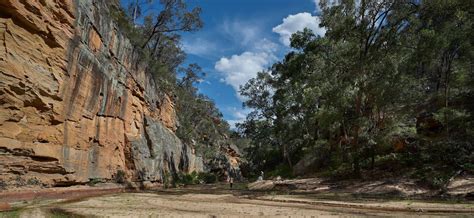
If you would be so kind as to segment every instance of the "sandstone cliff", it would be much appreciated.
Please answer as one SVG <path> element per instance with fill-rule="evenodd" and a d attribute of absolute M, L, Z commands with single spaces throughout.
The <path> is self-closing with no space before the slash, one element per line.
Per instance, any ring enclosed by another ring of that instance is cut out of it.
<path fill-rule="evenodd" d="M 0 5 L 0 179 L 10 185 L 23 181 L 35 179 L 48 186 L 62 186 L 85 183 L 92 179 L 112 180 L 122 170 L 130 181 L 161 181 L 165 172 L 187 172 L 203 170 L 202 159 L 194 155 L 175 135 L 176 117 L 173 102 L 167 95 L 159 92 L 133 48 L 108 15 L 110 1 L 94 0 L 64 0 L 60 1 L 46 0 L 1 0 Z"/>

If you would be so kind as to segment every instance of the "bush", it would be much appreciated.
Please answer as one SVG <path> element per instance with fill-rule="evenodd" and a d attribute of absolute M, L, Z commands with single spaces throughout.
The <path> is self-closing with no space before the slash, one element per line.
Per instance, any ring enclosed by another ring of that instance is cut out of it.
<path fill-rule="evenodd" d="M 102 183 L 103 182 L 101 178 L 90 178 L 88 184 L 90 186 L 94 186 L 99 183 Z"/>
<path fill-rule="evenodd" d="M 420 138 L 407 148 L 399 157 L 400 163 L 406 166 L 415 167 L 417 168 L 411 175 L 411 177 L 418 180 L 420 184 L 425 185 L 433 189 L 437 189 L 444 188 L 451 177 L 460 171 L 469 172 L 473 172 L 474 168 L 474 146 L 469 142 L 463 141 L 462 137 L 449 139 L 445 138 L 436 138 L 429 140 L 424 140 Z"/>
<path fill-rule="evenodd" d="M 30 185 L 39 185 L 42 183 L 36 178 L 30 178 L 29 180 L 28 178 L 27 184 Z"/>
<path fill-rule="evenodd" d="M 0 190 L 2 190 L 6 189 L 7 185 L 7 183 L 5 181 L 1 180 L 0 181 Z"/>
<path fill-rule="evenodd" d="M 177 184 L 188 185 L 197 184 L 197 177 L 190 174 L 184 174 L 180 173 L 178 176 L 177 180 L 174 182 Z"/>
<path fill-rule="evenodd" d="M 318 173 L 318 176 L 331 179 L 331 180 L 335 181 L 348 179 L 353 178 L 353 171 L 351 165 L 346 163 L 344 163 L 336 167 L 331 167 L 322 171 Z"/>
<path fill-rule="evenodd" d="M 15 183 L 17 187 L 25 186 L 27 184 L 25 180 L 26 179 L 24 179 L 19 175 L 17 175 L 15 179 Z"/>
<path fill-rule="evenodd" d="M 165 189 L 169 187 L 170 185 L 170 174 L 167 172 L 166 171 L 163 175 L 163 185 Z"/>
<path fill-rule="evenodd" d="M 126 179 L 126 175 L 124 171 L 122 170 L 117 170 L 115 177 L 115 181 L 120 184 L 121 184 L 125 183 Z"/>
<path fill-rule="evenodd" d="M 462 168 L 468 172 L 473 173 L 474 173 L 474 164 L 472 163 L 467 163 L 463 164 Z"/>
<path fill-rule="evenodd" d="M 198 173 L 194 171 L 193 172 L 189 174 L 185 174 L 181 173 L 177 175 L 173 182 L 175 186 L 178 185 L 186 185 L 201 184 L 205 183 L 206 184 L 215 183 L 217 180 L 217 176 L 211 173 L 200 172 Z"/>
<path fill-rule="evenodd" d="M 209 184 L 217 182 L 217 176 L 211 173 L 201 172 L 198 175 L 198 180 L 201 181 L 206 184 Z"/>
<path fill-rule="evenodd" d="M 270 178 L 277 177 L 279 176 L 283 178 L 292 178 L 294 177 L 292 171 L 292 169 L 286 164 L 280 164 L 273 170 L 267 173 L 267 177 Z M 265 177 L 264 179 L 266 179 Z"/>
<path fill-rule="evenodd" d="M 456 175 L 457 171 L 450 167 L 439 165 L 441 166 L 431 165 L 424 165 L 426 166 L 421 166 L 413 173 L 412 177 L 416 179 L 417 179 L 419 184 L 427 186 L 432 189 L 440 189 L 445 187 L 449 181 L 449 180 L 452 176 Z"/>

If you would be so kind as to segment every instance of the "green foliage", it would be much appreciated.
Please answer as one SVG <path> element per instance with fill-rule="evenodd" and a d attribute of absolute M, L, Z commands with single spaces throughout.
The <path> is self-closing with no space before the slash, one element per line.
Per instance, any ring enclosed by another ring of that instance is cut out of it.
<path fill-rule="evenodd" d="M 200 172 L 198 175 L 198 180 L 201 181 L 206 184 L 211 184 L 217 182 L 217 180 L 218 180 L 216 175 L 212 173 Z"/>
<path fill-rule="evenodd" d="M 82 216 L 71 213 L 59 208 L 48 208 L 41 211 L 47 216 L 45 217 L 54 218 L 76 218 L 82 217 Z M 0 212 L 0 218 L 12 218 L 23 217 L 28 216 L 32 212 L 21 208 L 19 209 L 14 209 L 10 211 L 6 211 Z"/>
<path fill-rule="evenodd" d="M 16 210 L 8 211 L 6 211 L 0 212 L 0 218 L 17 218 L 21 217 L 21 210 L 17 209 Z"/>
<path fill-rule="evenodd" d="M 111 18 L 114 19 L 119 28 L 119 29 L 122 33 L 123 34 L 127 36 L 127 37 L 133 45 L 139 45 L 143 40 L 143 36 L 141 31 L 135 27 L 130 19 L 126 13 L 120 8 L 112 7 L 110 13 Z"/>
<path fill-rule="evenodd" d="M 59 208 L 51 208 L 47 210 L 47 217 L 54 218 L 78 218 L 83 217 L 83 216 L 69 212 L 63 209 Z"/>
<path fill-rule="evenodd" d="M 416 170 L 412 176 L 415 178 L 419 179 L 419 183 L 422 185 L 426 185 L 430 188 L 436 189 L 440 189 L 444 187 L 449 180 L 455 173 L 456 172 L 450 169 L 446 169 L 445 167 L 436 167 L 430 166 L 424 165 L 426 166 L 421 167 Z"/>
<path fill-rule="evenodd" d="M 215 183 L 217 180 L 217 176 L 211 173 L 201 172 L 198 173 L 194 171 L 193 172 L 189 174 L 179 173 L 175 179 L 173 180 L 174 186 L 187 185 L 204 184 L 208 184 Z"/>
<path fill-rule="evenodd" d="M 36 178 L 31 178 L 27 180 L 27 184 L 30 185 L 41 185 L 41 181 Z"/>
<path fill-rule="evenodd" d="M 165 189 L 170 187 L 170 183 L 172 182 L 172 178 L 171 178 L 169 173 L 167 172 L 166 171 L 163 175 L 163 185 Z"/>
<path fill-rule="evenodd" d="M 214 156 L 221 144 L 228 143 L 226 137 L 230 134 L 229 126 L 213 102 L 206 96 L 197 93 L 196 85 L 206 75 L 197 64 L 191 64 L 186 67 L 182 66 L 186 56 L 181 45 L 181 33 L 197 31 L 204 26 L 200 18 L 201 9 L 197 7 L 189 9 L 185 0 L 163 0 L 159 1 L 147 0 L 138 0 L 129 3 L 127 10 L 121 7 L 112 7 L 111 14 L 122 32 L 130 41 L 134 47 L 134 52 L 138 54 L 141 64 L 146 67 L 146 71 L 152 79 L 162 97 L 166 94 L 171 97 L 176 106 L 179 123 L 177 134 L 179 138 L 206 159 Z M 142 7 L 152 7 L 161 8 L 160 12 L 142 13 Z M 144 23 L 137 23 L 141 18 Z"/>
<path fill-rule="evenodd" d="M 474 173 L 474 163 L 470 162 L 472 163 L 464 163 L 462 166 L 462 168 L 466 171 L 470 173 Z"/>
<path fill-rule="evenodd" d="M 7 183 L 3 180 L 0 179 L 0 190 L 2 190 L 6 189 L 7 185 Z"/>
<path fill-rule="evenodd" d="M 342 164 L 335 167 L 330 167 L 326 169 L 325 169 L 317 174 L 319 176 L 329 178 L 336 181 L 353 178 L 354 175 L 353 175 L 351 166 L 347 164 Z"/>
<path fill-rule="evenodd" d="M 27 181 L 22 177 L 19 175 L 18 174 L 15 178 L 15 184 L 17 187 L 21 187 L 27 185 Z"/>
<path fill-rule="evenodd" d="M 271 178 L 275 178 L 279 176 L 286 179 L 294 178 L 292 171 L 292 170 L 288 165 L 284 164 L 279 164 L 281 165 L 276 166 L 274 170 L 271 171 L 266 174 L 266 177 Z"/>
<path fill-rule="evenodd" d="M 218 110 L 213 101 L 206 96 L 198 93 L 195 84 L 198 83 L 205 74 L 199 66 L 195 64 L 190 64 L 188 67 L 179 69 L 183 75 L 182 79 L 178 80 L 178 85 L 175 90 L 177 95 L 176 102 L 176 107 L 178 111 L 178 117 L 180 122 L 180 126 L 177 131 L 178 137 L 186 143 L 190 145 L 195 149 L 197 153 L 202 155 L 206 159 L 211 159 L 218 151 L 219 145 L 223 145 L 223 142 L 229 143 L 230 127 L 224 119 L 222 113 Z"/>
<path fill-rule="evenodd" d="M 349 175 L 346 170 L 352 170 L 352 176 L 361 176 L 365 172 L 378 168 L 402 171 L 407 167 L 418 166 L 425 170 L 417 177 L 429 180 L 433 187 L 440 187 L 449 175 L 460 170 L 469 170 L 473 161 L 474 105 L 472 101 L 474 94 L 473 48 L 472 44 L 474 20 L 470 13 L 473 5 L 468 1 L 459 0 L 411 1 L 363 1 L 360 5 L 350 1 L 342 1 L 335 6 L 329 6 L 322 0 L 321 26 L 327 30 L 325 36 L 316 36 L 308 29 L 293 35 L 291 44 L 295 50 L 288 53 L 283 60 L 273 65 L 268 72 L 261 72 L 241 88 L 241 94 L 249 99 L 244 104 L 253 110 L 245 122 L 239 125 L 242 134 L 251 140 L 252 145 L 246 151 L 250 167 L 255 171 L 279 171 L 284 166 L 290 169 L 301 160 L 309 155 L 315 173 L 323 173 L 333 177 Z M 442 172 L 442 176 L 434 176 L 437 171 Z"/>
<path fill-rule="evenodd" d="M 87 184 L 87 185 L 91 186 L 95 186 L 96 184 L 103 183 L 103 180 L 100 178 L 89 178 L 89 180 Z"/>
<path fill-rule="evenodd" d="M 187 185 L 196 184 L 198 183 L 197 179 L 197 175 L 188 174 L 184 174 L 180 173 L 177 178 L 175 182 L 177 184 Z"/>
<path fill-rule="evenodd" d="M 117 171 L 115 175 L 115 181 L 120 184 L 122 184 L 126 182 L 126 175 L 124 171 L 122 170 L 117 170 Z"/>

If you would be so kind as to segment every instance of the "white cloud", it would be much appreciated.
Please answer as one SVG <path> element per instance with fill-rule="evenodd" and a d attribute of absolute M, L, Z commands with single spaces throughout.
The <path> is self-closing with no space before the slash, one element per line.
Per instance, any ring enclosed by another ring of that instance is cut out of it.
<path fill-rule="evenodd" d="M 279 45 L 265 38 L 264 38 L 256 43 L 255 43 L 254 47 L 255 51 L 261 52 L 274 53 L 279 49 Z"/>
<path fill-rule="evenodd" d="M 200 38 L 194 38 L 196 39 L 188 40 L 184 40 L 182 45 L 183 49 L 186 53 L 201 56 L 208 56 L 214 53 L 215 53 L 217 46 L 213 43 L 207 40 Z"/>
<path fill-rule="evenodd" d="M 261 29 L 259 25 L 254 22 L 250 23 L 245 22 L 238 20 L 230 21 L 225 19 L 220 28 L 225 35 L 225 37 L 230 39 L 238 44 L 242 46 L 246 46 L 253 45 L 254 42 L 260 38 L 261 34 Z"/>
<path fill-rule="evenodd" d="M 241 122 L 240 120 L 236 120 L 230 119 L 231 120 L 226 120 L 229 125 L 231 130 L 235 130 L 236 128 L 236 124 Z"/>
<path fill-rule="evenodd" d="M 235 54 L 231 56 L 222 57 L 216 62 L 214 67 L 220 74 L 221 79 L 220 81 L 229 85 L 234 89 L 239 100 L 245 101 L 244 97 L 238 94 L 241 85 L 243 85 L 256 76 L 258 72 L 262 71 L 267 68 L 270 64 L 277 60 L 275 53 L 281 48 L 280 44 L 275 43 L 264 37 L 263 29 L 261 23 L 257 20 L 250 21 L 234 20 L 235 21 L 224 20 L 221 26 L 221 31 L 224 37 L 230 41 L 230 46 L 237 45 L 239 50 L 244 51 L 244 52 Z"/>
<path fill-rule="evenodd" d="M 313 0 L 313 1 L 315 5 L 315 12 L 319 12 L 320 10 L 319 4 L 320 0 Z"/>
<path fill-rule="evenodd" d="M 215 65 L 215 69 L 223 74 L 223 81 L 233 87 L 236 92 L 238 93 L 240 86 L 245 84 L 249 79 L 256 77 L 257 73 L 263 70 L 272 62 L 276 59 L 274 55 L 268 52 L 248 52 L 248 51 L 238 55 L 233 55 L 229 58 L 223 56 Z M 238 94 L 237 95 L 241 101 L 245 99 Z"/>
<path fill-rule="evenodd" d="M 241 120 L 246 119 L 247 115 L 250 111 L 248 110 L 240 110 L 234 107 L 233 109 L 232 107 L 232 115 L 237 119 Z"/>
<path fill-rule="evenodd" d="M 325 34 L 326 30 L 323 28 L 319 27 L 320 22 L 320 18 L 316 16 L 312 16 L 310 13 L 304 12 L 293 15 L 290 15 L 283 19 L 283 23 L 273 28 L 273 32 L 280 34 L 280 40 L 284 45 L 289 46 L 290 42 L 291 35 L 296 32 L 304 30 L 304 28 L 308 28 L 312 30 L 316 34 L 322 36 Z"/>
<path fill-rule="evenodd" d="M 229 113 L 232 118 L 232 119 L 227 120 L 227 121 L 231 127 L 231 129 L 235 129 L 237 123 L 243 123 L 246 119 L 247 115 L 252 111 L 248 109 L 239 109 L 235 107 L 231 107 L 226 109 Z"/>
<path fill-rule="evenodd" d="M 220 74 L 221 79 L 220 81 L 231 86 L 235 91 L 236 95 L 241 102 L 247 100 L 242 96 L 239 93 L 240 86 L 244 85 L 251 79 L 256 77 L 257 73 L 262 71 L 268 67 L 277 60 L 276 52 L 283 47 L 279 44 L 274 42 L 264 37 L 263 29 L 258 21 L 231 21 L 225 20 L 222 24 L 221 28 L 225 38 L 232 40 L 233 44 L 238 44 L 240 49 L 242 49 L 244 52 L 230 56 L 222 57 L 216 62 L 214 67 Z M 245 119 L 245 117 L 242 117 L 228 120 L 231 125 L 237 122 Z"/>

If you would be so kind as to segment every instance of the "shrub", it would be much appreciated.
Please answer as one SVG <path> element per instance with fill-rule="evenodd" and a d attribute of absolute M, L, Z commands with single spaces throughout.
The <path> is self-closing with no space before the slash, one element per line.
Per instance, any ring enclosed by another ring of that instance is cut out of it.
<path fill-rule="evenodd" d="M 24 179 L 19 175 L 17 175 L 15 179 L 15 183 L 17 187 L 25 186 L 27 184 L 25 180 L 26 179 Z"/>
<path fill-rule="evenodd" d="M 1 180 L 0 181 L 0 190 L 2 190 L 6 189 L 7 185 L 7 183 L 5 181 Z"/>
<path fill-rule="evenodd" d="M 94 186 L 99 183 L 102 183 L 103 182 L 101 178 L 90 178 L 88 184 L 90 186 Z"/>
<path fill-rule="evenodd" d="M 191 174 L 186 174 L 180 173 L 177 178 L 175 182 L 177 184 L 187 185 L 196 184 L 195 182 L 194 184 L 195 180 Z"/>
<path fill-rule="evenodd" d="M 170 174 L 167 172 L 166 171 L 163 175 L 163 185 L 165 189 L 169 187 L 170 183 Z"/>
<path fill-rule="evenodd" d="M 217 180 L 217 176 L 211 173 L 201 172 L 198 173 L 193 171 L 192 173 L 188 174 L 180 173 L 175 176 L 172 181 L 173 188 L 174 187 L 180 185 L 186 185 L 201 184 L 205 183 L 206 184 L 215 183 Z M 169 175 L 167 172 L 164 176 L 163 182 L 166 189 L 169 185 Z"/>
<path fill-rule="evenodd" d="M 345 163 L 335 167 L 331 167 L 322 171 L 318 173 L 318 176 L 328 178 L 334 181 L 343 180 L 353 178 L 353 172 L 352 168 L 350 164 Z"/>
<path fill-rule="evenodd" d="M 473 173 L 474 173 L 474 164 L 472 163 L 467 163 L 463 164 L 462 168 L 467 171 Z"/>
<path fill-rule="evenodd" d="M 286 164 L 280 164 L 273 170 L 267 173 L 267 177 L 270 178 L 277 177 L 279 176 L 283 178 L 292 178 L 294 177 L 292 173 L 292 169 Z M 266 179 L 265 177 L 264 179 Z"/>
<path fill-rule="evenodd" d="M 27 184 L 30 185 L 39 185 L 42 183 L 36 178 L 31 178 L 27 180 Z"/>
<path fill-rule="evenodd" d="M 126 175 L 124 171 L 122 170 L 117 170 L 115 177 L 115 181 L 120 184 L 121 184 L 125 183 L 126 179 Z"/>
<path fill-rule="evenodd" d="M 201 181 L 206 184 L 209 184 L 217 182 L 217 176 L 211 173 L 201 172 L 199 173 L 198 174 L 198 180 Z"/>
<path fill-rule="evenodd" d="M 440 189 L 445 187 L 449 181 L 449 179 L 457 174 L 455 170 L 452 169 L 454 168 L 444 166 L 428 165 L 427 165 L 419 167 L 412 175 L 413 178 L 417 179 L 419 184 L 427 186 L 432 189 Z"/>

